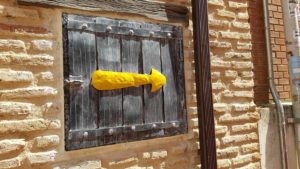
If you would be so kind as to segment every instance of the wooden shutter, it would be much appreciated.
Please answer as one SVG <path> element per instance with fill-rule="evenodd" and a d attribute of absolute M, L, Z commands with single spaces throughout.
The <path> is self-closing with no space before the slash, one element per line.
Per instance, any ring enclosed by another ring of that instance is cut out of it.
<path fill-rule="evenodd" d="M 136 140 L 142 140 L 157 137 L 168 136 L 187 132 L 185 101 L 182 33 L 182 29 L 178 26 L 154 24 L 111 19 L 100 17 L 91 17 L 63 14 L 64 51 L 65 105 L 65 117 L 66 149 L 70 150 L 118 143 Z M 97 91 L 90 84 L 92 72 L 98 69 L 120 72 L 129 72 L 143 74 L 149 74 L 152 68 L 154 68 L 163 73 L 167 78 L 167 83 L 162 89 L 154 93 L 150 92 L 151 85 L 141 86 L 109 91 Z"/>

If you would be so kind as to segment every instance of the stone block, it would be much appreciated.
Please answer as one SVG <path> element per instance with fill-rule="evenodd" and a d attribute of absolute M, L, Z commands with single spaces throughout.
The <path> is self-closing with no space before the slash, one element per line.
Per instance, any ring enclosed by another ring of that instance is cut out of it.
<path fill-rule="evenodd" d="M 0 115 L 22 115 L 35 114 L 33 115 L 39 114 L 48 113 L 49 109 L 52 107 L 52 103 L 47 103 L 41 106 L 37 106 L 33 104 L 29 103 L 15 102 L 0 102 Z"/>
<path fill-rule="evenodd" d="M 218 135 L 226 134 L 228 131 L 228 127 L 226 126 L 217 125 L 215 128 L 215 134 Z"/>
<path fill-rule="evenodd" d="M 234 21 L 233 23 L 232 21 L 232 26 L 236 28 L 248 30 L 250 30 L 250 24 L 246 22 L 242 22 Z"/>
<path fill-rule="evenodd" d="M 217 160 L 218 169 L 219 168 L 230 168 L 231 164 L 231 161 L 228 159 L 219 159 L 221 160 Z"/>
<path fill-rule="evenodd" d="M 253 131 L 253 130 L 257 131 L 258 126 L 257 123 L 246 123 L 248 124 L 234 125 L 232 127 L 232 132 L 246 132 Z"/>
<path fill-rule="evenodd" d="M 224 1 L 222 0 L 208 0 L 208 4 L 214 6 L 218 6 L 223 7 L 224 5 Z"/>
<path fill-rule="evenodd" d="M 249 103 L 232 103 L 231 106 L 234 111 L 244 111 L 242 112 L 246 111 L 255 110 L 256 106 L 253 102 Z"/>
<path fill-rule="evenodd" d="M 248 7 L 247 2 L 242 3 L 238 2 L 229 1 L 228 4 L 230 8 L 239 9 L 247 8 Z"/>
<path fill-rule="evenodd" d="M 38 80 L 42 82 L 53 81 L 54 80 L 54 76 L 52 72 L 42 72 L 38 74 L 37 75 Z"/>
<path fill-rule="evenodd" d="M 233 159 L 232 160 L 232 164 L 235 165 L 239 165 L 252 162 L 255 162 L 260 159 L 260 157 L 259 153 L 252 153 L 254 154 L 241 155 Z"/>
<path fill-rule="evenodd" d="M 228 104 L 224 103 L 214 103 L 213 106 L 214 110 L 218 112 L 225 112 L 230 109 L 228 109 Z"/>
<path fill-rule="evenodd" d="M 228 27 L 230 24 L 231 23 L 226 20 L 222 20 L 216 19 L 213 17 L 209 15 L 208 18 L 209 18 L 208 23 L 211 28 L 211 26 L 216 27 Z"/>
<path fill-rule="evenodd" d="M 212 90 L 221 90 L 226 88 L 225 84 L 220 81 L 216 82 L 213 82 L 212 85 Z"/>
<path fill-rule="evenodd" d="M 211 41 L 209 42 L 210 46 L 211 47 L 220 48 L 224 48 L 222 49 L 227 48 L 231 48 L 232 46 L 233 45 L 229 42 L 215 41 Z"/>
<path fill-rule="evenodd" d="M 20 40 L 6 39 L 0 39 L 0 50 L 3 51 L 15 51 L 19 52 L 20 51 L 25 51 L 26 49 L 25 44 L 26 43 Z"/>
<path fill-rule="evenodd" d="M 61 128 L 61 124 L 59 120 L 55 120 L 37 119 L 29 119 L 25 120 L 2 120 L 0 123 L 0 133 L 7 133 L 26 132 L 39 131 L 44 130 L 59 129 Z"/>
<path fill-rule="evenodd" d="M 244 122 L 256 122 L 258 121 L 260 117 L 258 113 L 244 113 L 246 114 L 242 114 L 237 116 L 233 116 L 230 114 L 226 114 L 222 115 L 218 118 L 218 122 L 221 123 L 234 123 L 241 122 L 239 123 Z"/>
<path fill-rule="evenodd" d="M 25 143 L 24 139 L 7 139 L 5 140 L 1 140 L 0 143 L 0 155 L 1 155 L 17 151 L 23 150 L 25 146 L 26 142 Z"/>
<path fill-rule="evenodd" d="M 244 89 L 245 88 L 253 88 L 254 86 L 254 81 L 253 79 L 249 80 L 245 80 L 238 78 L 232 81 L 233 86 L 237 87 L 238 88 Z"/>
<path fill-rule="evenodd" d="M 53 42 L 49 40 L 34 40 L 30 43 L 32 43 L 32 48 L 33 50 L 44 51 L 49 51 L 53 49 Z"/>
<path fill-rule="evenodd" d="M 4 99 L 8 99 L 25 98 L 33 98 L 49 96 L 53 96 L 57 94 L 57 90 L 51 87 L 39 86 L 41 87 L 34 87 L 20 88 L 9 90 L 0 90 L 0 98 Z"/>
<path fill-rule="evenodd" d="M 228 32 L 222 31 L 218 32 L 220 33 L 222 38 L 231 39 L 236 39 L 236 40 L 241 38 L 241 36 L 239 32 L 230 32 L 226 31 Z"/>
<path fill-rule="evenodd" d="M 55 157 L 57 153 L 55 150 L 51 150 L 53 151 L 44 152 L 32 153 L 28 153 L 27 155 L 28 161 L 29 159 L 30 164 L 34 165 L 39 164 L 44 164 L 48 163 L 53 162 L 55 161 Z"/>
<path fill-rule="evenodd" d="M 54 57 L 47 54 L 39 54 L 35 55 L 21 54 L 9 53 L 5 52 L 7 53 L 0 53 L 0 64 L 7 65 L 18 65 L 37 66 L 53 66 L 54 58 Z"/>
<path fill-rule="evenodd" d="M 219 59 L 213 59 L 211 62 L 211 67 L 214 68 L 230 68 L 231 66 L 231 62 L 230 61 L 226 61 Z"/>
<path fill-rule="evenodd" d="M 226 70 L 225 73 L 225 77 L 230 78 L 236 78 L 238 76 L 238 72 L 234 70 Z"/>
<path fill-rule="evenodd" d="M 237 44 L 237 49 L 242 50 L 252 50 L 252 45 L 249 41 L 249 43 L 245 43 L 239 42 Z"/>
<path fill-rule="evenodd" d="M 253 69 L 253 63 L 250 61 L 232 61 L 231 64 L 232 62 L 232 67 L 236 69 Z"/>
<path fill-rule="evenodd" d="M 235 19 L 236 17 L 236 13 L 230 11 L 224 10 L 219 10 L 218 8 L 217 13 L 217 15 L 223 17 L 231 19 Z"/>
<path fill-rule="evenodd" d="M 58 135 L 48 135 L 46 136 L 41 136 L 37 137 L 34 139 L 35 143 L 35 146 L 39 148 L 46 148 L 50 146 L 57 146 L 59 143 L 60 139 Z"/>
<path fill-rule="evenodd" d="M 230 146 L 232 147 L 228 147 L 223 149 L 218 149 L 217 151 L 217 155 L 219 159 L 223 157 L 224 158 L 232 156 L 236 156 L 239 152 L 240 148 L 237 146 Z"/>
<path fill-rule="evenodd" d="M 222 138 L 223 145 L 224 144 L 232 144 L 244 142 L 249 142 L 256 141 L 258 140 L 258 136 L 256 132 L 253 133 L 240 135 L 238 135 L 226 136 Z"/>
<path fill-rule="evenodd" d="M 28 71 L 16 71 L 9 69 L 0 69 L 0 82 L 32 82 L 34 80 L 34 76 L 33 76 L 32 72 Z"/>
<path fill-rule="evenodd" d="M 253 71 L 242 71 L 241 73 L 241 77 L 248 78 L 253 78 L 254 76 L 254 75 Z"/>
<path fill-rule="evenodd" d="M 239 14 L 238 12 L 238 18 L 244 20 L 248 20 L 249 19 L 249 15 L 248 12 L 243 12 L 245 13 L 240 12 Z"/>
<path fill-rule="evenodd" d="M 257 143 L 249 143 L 251 144 L 246 144 L 241 146 L 241 151 L 244 153 L 248 153 L 257 152 L 259 149 L 259 144 Z"/>
<path fill-rule="evenodd" d="M 0 168 L 3 169 L 8 169 L 20 167 L 22 166 L 24 158 L 20 157 L 16 157 L 14 158 L 2 160 L 0 162 Z"/>
<path fill-rule="evenodd" d="M 225 58 L 232 59 L 243 59 L 248 60 L 252 58 L 252 54 L 249 52 L 241 53 L 243 52 L 226 52 L 225 54 Z"/>

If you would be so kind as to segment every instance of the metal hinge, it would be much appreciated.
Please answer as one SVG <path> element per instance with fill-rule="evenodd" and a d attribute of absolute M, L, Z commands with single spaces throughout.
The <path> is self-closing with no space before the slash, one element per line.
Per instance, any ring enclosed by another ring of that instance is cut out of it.
<path fill-rule="evenodd" d="M 82 87 L 83 82 L 84 84 L 82 76 L 75 76 L 69 75 L 69 78 L 68 78 L 64 80 L 64 84 L 69 87 L 73 87 L 75 88 Z"/>

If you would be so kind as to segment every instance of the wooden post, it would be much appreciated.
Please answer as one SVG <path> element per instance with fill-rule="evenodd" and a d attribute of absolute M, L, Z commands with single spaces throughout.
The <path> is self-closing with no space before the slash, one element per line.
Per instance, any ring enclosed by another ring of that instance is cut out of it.
<path fill-rule="evenodd" d="M 209 44 L 208 33 L 208 27 L 207 0 L 192 0 L 193 24 L 194 40 L 194 44 L 196 81 L 196 88 L 197 98 L 199 130 L 200 138 L 199 136 L 200 145 L 201 167 L 203 169 L 217 169 L 216 149 L 215 136 L 215 129 L 213 109 L 212 98 L 211 75 Z"/>

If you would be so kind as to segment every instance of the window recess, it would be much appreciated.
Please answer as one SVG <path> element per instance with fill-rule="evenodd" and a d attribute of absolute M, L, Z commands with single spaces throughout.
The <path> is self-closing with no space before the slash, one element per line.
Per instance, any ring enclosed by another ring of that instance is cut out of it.
<path fill-rule="evenodd" d="M 169 136 L 185 133 L 187 129 L 185 98 L 185 86 L 183 62 L 183 49 L 182 28 L 178 26 L 129 21 L 105 18 L 63 14 L 64 65 L 65 131 L 66 150 L 71 150 L 146 139 Z M 143 74 L 150 74 L 153 67 L 167 77 L 167 83 L 158 92 L 150 93 L 151 85 L 140 86 L 108 91 L 98 91 L 91 86 L 91 75 L 96 70 L 106 70 L 118 72 L 127 72 Z"/>

